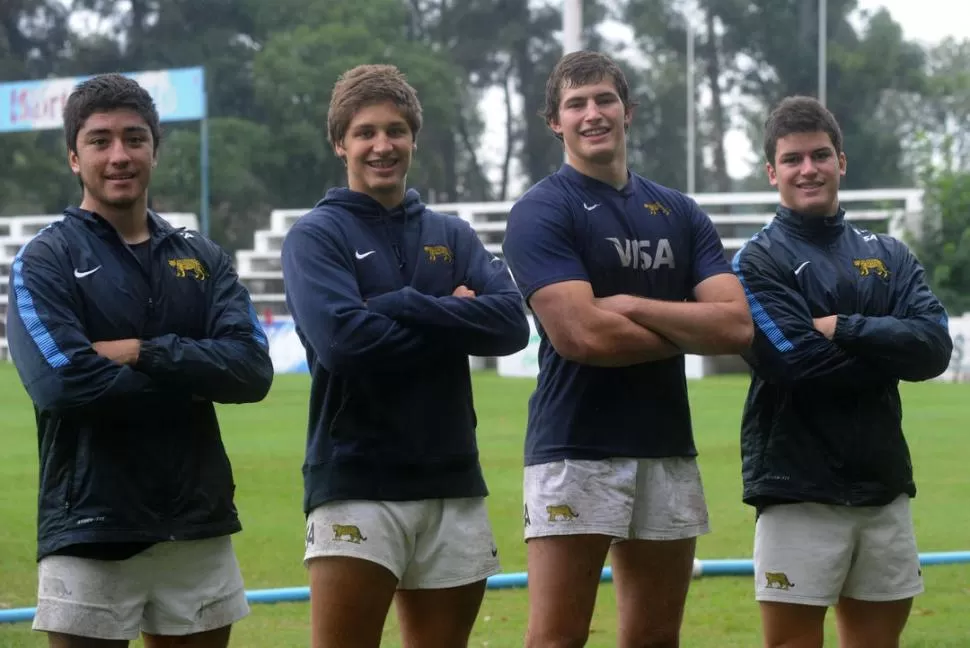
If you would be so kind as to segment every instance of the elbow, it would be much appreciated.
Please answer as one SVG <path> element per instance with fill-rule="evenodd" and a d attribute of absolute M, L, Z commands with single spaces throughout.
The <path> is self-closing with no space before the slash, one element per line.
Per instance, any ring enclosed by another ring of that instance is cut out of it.
<path fill-rule="evenodd" d="M 266 398 L 272 386 L 275 374 L 272 362 L 267 355 L 266 362 L 261 362 L 254 375 L 248 383 L 244 395 L 243 403 L 254 403 L 259 402 Z"/>
<path fill-rule="evenodd" d="M 516 323 L 512 331 L 504 337 L 502 347 L 499 355 L 511 355 L 525 349 L 528 345 L 531 333 L 527 320 L 523 319 Z"/>
<path fill-rule="evenodd" d="M 576 330 L 562 332 L 555 340 L 550 335 L 550 341 L 553 347 L 560 356 L 569 361 L 584 364 L 595 365 L 606 353 L 597 340 L 596 336 Z"/>
<path fill-rule="evenodd" d="M 723 342 L 726 354 L 742 354 L 749 350 L 754 340 L 755 331 L 752 317 L 746 301 L 741 303 L 740 307 L 736 309 L 736 316 L 729 326 L 725 327 Z"/>
<path fill-rule="evenodd" d="M 751 346 L 753 342 L 755 333 L 753 322 L 750 317 L 746 317 L 738 326 L 734 327 L 729 343 L 733 352 L 737 354 L 741 354 L 747 351 Z"/>

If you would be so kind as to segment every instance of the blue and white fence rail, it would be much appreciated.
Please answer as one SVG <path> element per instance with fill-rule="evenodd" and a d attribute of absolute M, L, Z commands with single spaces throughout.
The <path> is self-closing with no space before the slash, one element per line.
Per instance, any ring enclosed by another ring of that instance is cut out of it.
<path fill-rule="evenodd" d="M 749 559 L 694 560 L 693 577 L 698 578 L 709 576 L 752 576 L 754 572 L 753 561 Z M 273 589 L 251 590 L 247 591 L 247 600 L 252 604 L 269 604 L 293 602 L 305 602 L 309 600 L 309 587 L 291 587 Z M 920 554 L 920 566 L 932 566 L 970 563 L 970 550 L 959 552 L 933 552 Z M 487 589 L 505 589 L 524 588 L 527 584 L 527 575 L 524 571 L 516 573 L 500 574 L 488 578 Z M 0 623 L 32 622 L 36 608 L 20 608 L 14 609 L 0 610 Z M 606 566 L 601 573 L 601 582 L 612 582 L 612 569 Z"/>

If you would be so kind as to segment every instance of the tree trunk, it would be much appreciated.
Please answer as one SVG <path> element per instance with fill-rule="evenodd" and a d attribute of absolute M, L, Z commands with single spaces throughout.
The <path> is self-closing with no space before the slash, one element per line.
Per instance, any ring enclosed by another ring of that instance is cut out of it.
<path fill-rule="evenodd" d="M 706 40 L 704 46 L 704 53 L 706 60 L 706 68 L 711 94 L 711 120 L 715 185 L 718 192 L 729 192 L 731 188 L 731 180 L 727 170 L 726 155 L 724 144 L 727 126 L 720 83 L 721 71 L 720 53 L 717 41 L 714 13 L 708 5 L 705 9 Z"/>

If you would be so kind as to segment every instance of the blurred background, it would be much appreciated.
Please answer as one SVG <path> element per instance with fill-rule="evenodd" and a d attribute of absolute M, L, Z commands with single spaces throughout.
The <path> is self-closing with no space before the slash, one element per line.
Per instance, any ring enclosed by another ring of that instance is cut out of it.
<path fill-rule="evenodd" d="M 340 72 L 360 63 L 390 62 L 401 68 L 420 93 L 426 122 L 409 182 L 429 202 L 471 220 L 491 250 L 499 254 L 509 202 L 562 163 L 562 148 L 539 117 L 547 75 L 563 52 L 585 47 L 609 53 L 624 65 L 638 106 L 629 135 L 630 166 L 651 179 L 694 195 L 715 220 L 729 256 L 772 216 L 775 198 L 765 178 L 760 129 L 771 106 L 789 94 L 820 97 L 841 122 L 849 164 L 843 187 L 849 216 L 869 228 L 907 238 L 926 267 L 932 285 L 955 317 L 970 310 L 970 7 L 958 0 L 276 0 L 0 0 L 0 216 L 57 215 L 80 194 L 68 167 L 58 113 L 78 77 L 105 72 L 142 73 L 163 114 L 164 140 L 150 194 L 152 208 L 200 227 L 236 257 L 239 270 L 266 320 L 286 316 L 278 249 L 287 228 L 332 186 L 346 183 L 343 167 L 327 145 L 325 123 L 331 89 Z M 39 218 L 22 227 L 11 220 L 0 263 L 47 220 Z"/>

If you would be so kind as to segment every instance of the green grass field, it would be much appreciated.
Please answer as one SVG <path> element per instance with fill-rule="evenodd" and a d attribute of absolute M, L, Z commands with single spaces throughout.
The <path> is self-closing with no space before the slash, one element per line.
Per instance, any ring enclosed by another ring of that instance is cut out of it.
<path fill-rule="evenodd" d="M 279 376 L 269 397 L 258 405 L 221 407 L 220 417 L 237 479 L 237 502 L 245 528 L 235 541 L 248 589 L 303 586 L 308 582 L 301 561 L 304 537 L 301 476 L 308 383 L 306 376 Z M 970 391 L 966 385 L 920 384 L 903 386 L 906 421 L 920 492 L 913 505 L 921 551 L 970 550 L 967 414 Z M 0 461 L 0 608 L 35 606 L 35 526 L 37 446 L 33 414 L 12 367 L 0 364 L 0 400 L 4 421 L 4 445 Z M 738 426 L 747 380 L 734 376 L 690 383 L 696 437 L 714 531 L 699 542 L 699 558 L 748 558 L 751 554 L 753 512 L 740 502 Z M 521 458 L 526 402 L 534 381 L 502 379 L 484 372 L 474 380 L 482 460 L 491 491 L 489 506 L 505 572 L 525 571 L 525 547 L 521 539 Z M 755 648 L 761 645 L 759 620 L 750 577 L 719 577 L 694 580 L 688 600 L 682 645 L 689 648 Z M 924 570 L 927 593 L 918 598 L 902 644 L 907 647 L 970 647 L 970 565 L 930 567 Z M 303 603 L 253 605 L 253 614 L 234 628 L 232 646 L 284 648 L 308 645 L 308 605 Z M 509 648 L 521 646 L 527 615 L 527 598 L 524 590 L 488 591 L 470 645 Z M 589 646 L 615 646 L 616 611 L 612 585 L 604 584 L 600 590 Z M 0 625 L 0 647 L 46 646 L 46 639 L 24 624 Z M 393 611 L 386 624 L 384 646 L 399 646 Z M 833 615 L 829 614 L 829 645 L 834 645 Z"/>

